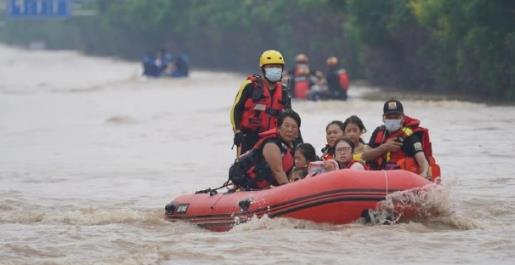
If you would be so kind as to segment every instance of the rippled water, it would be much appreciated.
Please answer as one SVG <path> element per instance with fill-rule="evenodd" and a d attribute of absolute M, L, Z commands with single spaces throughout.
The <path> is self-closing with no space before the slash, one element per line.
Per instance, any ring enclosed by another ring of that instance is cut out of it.
<path fill-rule="evenodd" d="M 194 72 L 191 78 L 182 80 L 149 80 L 139 77 L 139 64 L 89 57 L 70 52 L 26 51 L 0 46 L 0 264 L 376 264 L 513 264 L 515 260 L 515 136 L 515 107 L 503 107 L 454 101 L 404 101 L 406 112 L 421 119 L 424 126 L 431 128 L 434 150 L 443 170 L 445 190 L 431 198 L 432 205 L 441 211 L 439 216 L 415 222 L 392 225 L 372 225 L 355 224 L 338 226 L 314 224 L 295 220 L 265 218 L 241 225 L 227 233 L 213 233 L 182 222 L 170 223 L 162 219 L 163 207 L 172 197 L 223 183 L 234 154 L 228 112 L 237 88 L 244 77 L 230 73 Z M 320 148 L 324 144 L 324 125 L 334 119 L 343 119 L 352 114 L 359 114 L 370 131 L 381 122 L 382 102 L 361 100 L 359 96 L 373 88 L 353 86 L 350 100 L 346 102 L 294 102 L 294 108 L 302 115 L 304 139 Z"/>

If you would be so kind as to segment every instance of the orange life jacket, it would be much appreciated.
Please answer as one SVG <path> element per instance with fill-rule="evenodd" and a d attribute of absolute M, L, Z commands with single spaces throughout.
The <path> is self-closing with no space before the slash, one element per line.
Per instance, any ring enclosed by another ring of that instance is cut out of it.
<path fill-rule="evenodd" d="M 246 79 L 250 80 L 253 87 L 252 96 L 245 101 L 240 125 L 240 129 L 261 132 L 277 127 L 277 116 L 284 110 L 283 89 L 281 82 L 276 82 L 273 92 L 259 75 L 251 75 Z"/>
<path fill-rule="evenodd" d="M 262 152 L 263 146 L 268 142 L 272 141 L 278 145 L 282 155 L 282 166 L 284 171 L 288 176 L 294 165 L 294 157 L 291 148 L 282 141 L 276 128 L 275 128 L 259 134 L 260 138 L 254 147 L 241 156 L 231 167 L 229 173 L 229 177 L 235 185 L 245 189 L 264 189 L 268 188 L 272 185 L 278 185 L 278 184 L 268 164 L 264 158 Z"/>
<path fill-rule="evenodd" d="M 301 80 L 297 80 L 297 77 L 294 83 L 294 97 L 296 98 L 303 99 L 307 99 L 310 89 L 310 83 L 308 78 L 306 77 Z"/>
<path fill-rule="evenodd" d="M 339 83 L 341 87 L 344 91 L 348 91 L 349 85 L 349 80 L 348 75 L 346 71 L 347 70 L 341 69 L 337 72 L 339 79 Z"/>
<path fill-rule="evenodd" d="M 376 146 L 380 145 L 391 139 L 396 139 L 403 141 L 413 134 L 417 134 L 419 136 L 422 146 L 423 151 L 429 164 L 429 169 L 428 174 L 435 182 L 439 182 L 441 174 L 440 168 L 432 154 L 432 144 L 429 137 L 429 133 L 428 129 L 419 126 L 420 120 L 405 116 L 404 124 L 402 128 L 387 136 L 386 135 L 386 128 L 383 126 L 379 127 L 379 131 L 377 132 L 373 141 Z M 420 172 L 420 168 L 413 157 L 408 156 L 400 149 L 395 152 L 387 152 L 382 156 L 375 159 L 370 165 L 374 169 L 404 169 L 419 174 Z"/>
<path fill-rule="evenodd" d="M 303 99 L 307 99 L 310 89 L 311 85 L 310 84 L 310 75 L 309 68 L 306 64 L 302 67 L 298 65 L 295 68 L 293 75 L 293 96 L 296 98 Z"/>

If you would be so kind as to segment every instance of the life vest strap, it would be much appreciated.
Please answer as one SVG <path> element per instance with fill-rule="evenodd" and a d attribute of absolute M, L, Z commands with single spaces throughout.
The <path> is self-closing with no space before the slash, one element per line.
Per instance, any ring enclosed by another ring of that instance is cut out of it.
<path fill-rule="evenodd" d="M 263 96 L 263 88 L 260 81 L 258 80 L 252 82 L 253 84 L 252 100 L 255 101 L 259 101 Z"/>

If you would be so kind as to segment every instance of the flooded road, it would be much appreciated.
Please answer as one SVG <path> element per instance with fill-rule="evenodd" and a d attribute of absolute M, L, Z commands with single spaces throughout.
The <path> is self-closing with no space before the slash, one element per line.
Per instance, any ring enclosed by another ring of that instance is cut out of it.
<path fill-rule="evenodd" d="M 513 264 L 515 260 L 515 148 L 515 107 L 494 106 L 456 101 L 403 101 L 406 114 L 422 119 L 422 125 L 431 129 L 434 153 L 441 165 L 446 193 L 437 203 L 447 214 L 424 221 L 392 225 L 319 225 L 293 220 L 265 218 L 241 225 L 227 233 L 213 233 L 185 223 L 169 223 L 162 219 L 164 204 L 177 195 L 219 185 L 226 180 L 228 168 L 234 157 L 228 111 L 235 94 L 244 76 L 229 73 L 193 72 L 191 78 L 182 80 L 150 80 L 139 77 L 139 64 L 101 58 L 89 57 L 72 52 L 28 51 L 0 46 L 0 264 L 374 264 Z M 365 140 L 381 121 L 382 102 L 361 99 L 362 94 L 374 88 L 353 86 L 348 102 L 293 102 L 293 107 L 301 114 L 303 138 L 319 149 L 325 144 L 324 128 L 329 121 L 357 114 L 362 118 L 368 130 Z"/>

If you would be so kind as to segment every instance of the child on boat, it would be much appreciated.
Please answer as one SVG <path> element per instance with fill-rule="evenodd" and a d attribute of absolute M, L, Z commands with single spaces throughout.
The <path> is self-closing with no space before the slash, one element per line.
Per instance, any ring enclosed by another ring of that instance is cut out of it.
<path fill-rule="evenodd" d="M 308 166 L 311 162 L 318 161 L 319 159 L 314 148 L 311 144 L 307 143 L 302 143 L 297 146 L 294 155 L 294 161 L 295 165 L 290 178 L 291 181 L 295 181 L 304 178 L 308 173 Z"/>
<path fill-rule="evenodd" d="M 353 159 L 358 161 L 362 161 L 361 155 L 366 146 L 367 146 L 361 137 L 365 132 L 366 134 L 366 129 L 361 119 L 357 115 L 352 115 L 345 120 L 343 124 L 345 138 L 348 138 L 354 144 Z"/>
<path fill-rule="evenodd" d="M 322 149 L 322 160 L 326 160 L 333 159 L 334 157 L 334 148 L 336 141 L 344 137 L 344 123 L 338 120 L 335 120 L 331 122 L 326 126 L 326 138 L 327 142 L 326 146 Z"/>

